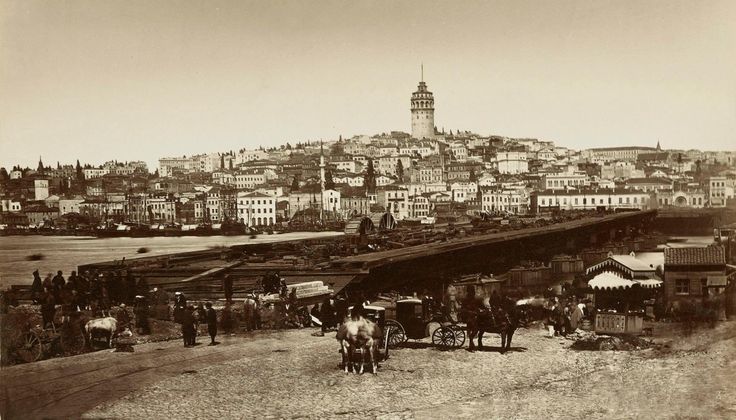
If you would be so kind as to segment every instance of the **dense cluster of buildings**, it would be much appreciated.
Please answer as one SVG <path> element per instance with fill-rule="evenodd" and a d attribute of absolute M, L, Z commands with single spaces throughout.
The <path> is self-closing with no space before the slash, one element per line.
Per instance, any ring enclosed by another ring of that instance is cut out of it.
<path fill-rule="evenodd" d="M 277 148 L 245 149 L 189 156 L 160 158 L 158 169 L 152 174 L 143 162 L 108 162 L 100 166 L 62 165 L 47 168 L 41 161 L 35 170 L 17 167 L 0 170 L 0 225 L 37 225 L 64 222 L 73 217 L 86 217 L 95 223 L 114 222 L 190 224 L 234 222 L 260 226 L 277 224 L 311 212 L 321 218 L 348 219 L 356 215 L 389 211 L 398 220 L 411 219 L 430 223 L 436 219 L 483 213 L 544 214 L 549 212 L 579 210 L 650 209 L 672 207 L 720 207 L 732 205 L 736 180 L 736 151 L 665 150 L 660 147 L 619 147 L 572 150 L 544 140 L 480 135 L 466 131 L 438 130 L 434 122 L 435 98 L 422 79 L 410 100 L 411 133 L 395 132 L 284 145 Z"/>

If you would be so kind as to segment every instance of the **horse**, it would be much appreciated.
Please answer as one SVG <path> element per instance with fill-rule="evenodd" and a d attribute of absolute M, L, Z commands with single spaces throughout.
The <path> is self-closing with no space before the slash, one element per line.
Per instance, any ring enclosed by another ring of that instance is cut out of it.
<path fill-rule="evenodd" d="M 483 349 L 482 337 L 485 332 L 500 334 L 501 340 L 501 353 L 505 353 L 506 350 L 510 349 L 514 332 L 520 325 L 520 315 L 514 306 L 508 304 L 503 305 L 496 305 L 489 307 L 485 307 L 481 305 L 470 313 L 466 314 L 469 344 L 469 350 L 473 351 L 475 347 L 474 338 L 478 336 L 478 348 Z"/>
<path fill-rule="evenodd" d="M 338 329 L 336 337 L 341 347 L 340 351 L 342 354 L 342 362 L 346 375 L 349 371 L 349 365 L 353 363 L 353 372 L 357 374 L 363 374 L 366 354 L 369 353 L 374 375 L 377 375 L 377 364 L 376 355 L 378 342 L 382 336 L 382 332 L 380 327 L 368 319 L 362 317 L 362 304 L 357 304 L 353 309 L 350 316 L 345 319 Z M 354 354 L 356 349 L 361 349 L 361 361 L 359 364 L 354 361 Z"/>

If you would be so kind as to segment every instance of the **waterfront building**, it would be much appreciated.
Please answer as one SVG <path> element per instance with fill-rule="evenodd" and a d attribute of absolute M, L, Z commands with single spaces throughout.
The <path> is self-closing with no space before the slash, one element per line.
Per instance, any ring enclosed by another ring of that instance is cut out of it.
<path fill-rule="evenodd" d="M 545 190 L 531 193 L 531 209 L 535 214 L 556 210 L 588 210 L 603 209 L 607 210 L 624 209 L 648 209 L 650 202 L 650 194 L 642 191 L 620 189 L 580 189 L 576 190 Z"/>
<path fill-rule="evenodd" d="M 481 210 L 487 212 L 507 212 L 517 214 L 527 214 L 529 207 L 529 198 L 526 192 L 523 188 L 491 188 L 482 190 L 481 195 Z"/>
<path fill-rule="evenodd" d="M 239 192 L 237 195 L 237 216 L 239 221 L 249 226 L 270 226 L 276 224 L 276 197 L 257 192 Z"/>
<path fill-rule="evenodd" d="M 664 248 L 664 293 L 665 303 L 670 306 L 676 303 L 687 303 L 696 307 L 702 304 L 707 296 L 709 287 L 727 284 L 725 249 L 721 246 L 716 244 L 704 247 Z"/>
<path fill-rule="evenodd" d="M 410 216 L 409 205 L 409 194 L 406 188 L 398 186 L 389 186 L 384 188 L 379 188 L 376 193 L 377 204 L 383 207 L 388 212 L 392 214 L 396 220 L 402 220 Z"/>

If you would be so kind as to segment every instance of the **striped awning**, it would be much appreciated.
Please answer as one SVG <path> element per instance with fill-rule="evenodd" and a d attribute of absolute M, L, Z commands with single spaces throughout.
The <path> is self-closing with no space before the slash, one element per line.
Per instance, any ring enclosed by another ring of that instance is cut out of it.
<path fill-rule="evenodd" d="M 664 283 L 660 280 L 654 279 L 646 279 L 644 280 L 633 280 L 637 283 L 642 287 L 649 288 L 656 288 L 661 287 L 662 283 Z"/>
<path fill-rule="evenodd" d="M 597 275 L 587 283 L 593 290 L 606 290 L 625 289 L 633 287 L 636 283 L 636 282 L 620 277 L 612 273 L 604 272 Z"/>

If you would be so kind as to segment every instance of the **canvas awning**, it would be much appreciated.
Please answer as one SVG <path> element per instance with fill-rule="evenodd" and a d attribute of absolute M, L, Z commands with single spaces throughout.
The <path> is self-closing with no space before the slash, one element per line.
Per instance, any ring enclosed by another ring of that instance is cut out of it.
<path fill-rule="evenodd" d="M 661 287 L 662 283 L 664 283 L 660 280 L 654 279 L 647 279 L 643 280 L 635 280 L 635 282 L 639 284 L 641 287 L 650 288 L 654 288 Z"/>
<path fill-rule="evenodd" d="M 726 287 L 727 285 L 727 281 L 726 276 L 708 276 L 707 279 L 707 287 Z"/>
<path fill-rule="evenodd" d="M 597 275 L 587 283 L 592 289 L 605 290 L 624 289 L 633 287 L 636 283 L 636 282 L 620 277 L 612 273 L 604 272 Z"/>

